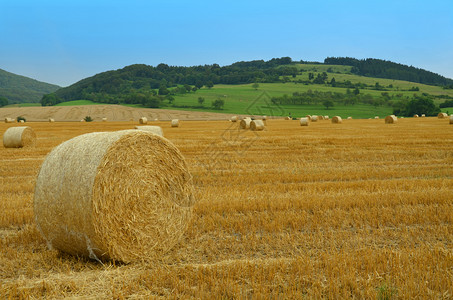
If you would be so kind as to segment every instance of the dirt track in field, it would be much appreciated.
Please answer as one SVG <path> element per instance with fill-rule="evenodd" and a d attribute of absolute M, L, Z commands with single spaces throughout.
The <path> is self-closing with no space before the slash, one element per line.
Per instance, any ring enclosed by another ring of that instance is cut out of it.
<path fill-rule="evenodd" d="M 103 117 L 110 121 L 135 121 L 144 116 L 149 120 L 169 120 L 173 119 L 188 120 L 225 120 L 230 118 L 232 114 L 227 114 L 207 112 L 186 111 L 174 110 L 129 107 L 118 105 L 86 105 L 84 106 L 67 106 L 45 107 L 22 107 L 0 108 L 0 117 L 2 121 L 5 117 L 14 118 L 20 116 L 24 117 L 28 121 L 48 121 L 49 118 L 53 118 L 56 121 L 79 121 L 87 116 L 91 116 L 94 121 L 101 121 Z"/>

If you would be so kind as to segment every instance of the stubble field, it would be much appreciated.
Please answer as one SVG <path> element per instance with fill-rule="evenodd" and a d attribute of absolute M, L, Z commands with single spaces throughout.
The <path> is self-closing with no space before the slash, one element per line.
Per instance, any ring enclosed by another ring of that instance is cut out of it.
<path fill-rule="evenodd" d="M 398 124 L 384 124 L 383 120 L 344 120 L 342 125 L 323 120 L 302 128 L 297 121 L 268 120 L 265 132 L 238 131 L 236 124 L 224 121 L 183 121 L 180 128 L 170 128 L 170 122 L 152 122 L 164 128 L 164 135 L 182 151 L 192 173 L 198 201 L 194 207 L 194 215 L 182 240 L 161 259 L 125 265 L 113 262 L 104 264 L 66 255 L 54 250 L 49 250 L 34 226 L 33 195 L 36 176 L 47 153 L 58 144 L 80 134 L 97 131 L 111 131 L 134 128 L 135 122 L 51 123 L 25 123 L 34 129 L 38 137 L 36 148 L 7 149 L 0 146 L 0 298 L 90 298 L 94 299 L 181 298 L 332 298 L 453 298 L 453 125 L 436 118 L 398 119 Z M 1 134 L 9 127 L 19 125 L 1 123 Z"/>

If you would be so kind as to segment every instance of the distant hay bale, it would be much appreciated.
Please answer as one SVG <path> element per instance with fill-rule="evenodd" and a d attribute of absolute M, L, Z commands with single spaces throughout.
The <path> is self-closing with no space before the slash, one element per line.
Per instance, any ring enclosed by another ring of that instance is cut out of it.
<path fill-rule="evenodd" d="M 397 123 L 397 117 L 394 115 L 388 115 L 390 116 L 386 116 L 385 120 L 385 124 L 393 124 Z"/>
<path fill-rule="evenodd" d="M 318 119 L 320 120 L 324 120 L 324 116 L 320 115 L 318 115 Z"/>
<path fill-rule="evenodd" d="M 25 123 L 25 121 L 24 120 L 20 120 L 19 123 Z"/>
<path fill-rule="evenodd" d="M 237 116 L 232 116 L 230 119 L 231 122 L 237 122 L 238 119 Z"/>
<path fill-rule="evenodd" d="M 4 118 L 5 123 L 15 123 L 16 120 L 13 118 L 6 117 L 5 120 Z"/>
<path fill-rule="evenodd" d="M 420 116 L 418 114 L 413 114 L 415 115 L 412 117 L 417 118 Z"/>
<path fill-rule="evenodd" d="M 311 115 L 311 122 L 317 122 L 318 120 L 318 116 L 313 115 L 312 117 Z"/>
<path fill-rule="evenodd" d="M 339 116 L 334 116 L 331 121 L 332 123 L 337 124 L 341 124 L 342 122 L 342 118 Z"/>
<path fill-rule="evenodd" d="M 379 116 L 375 116 L 374 119 L 379 119 Z"/>
<path fill-rule="evenodd" d="M 287 117 L 286 115 L 285 120 L 291 120 L 292 118 L 288 116 Z"/>
<path fill-rule="evenodd" d="M 312 117 L 311 115 L 307 115 L 304 117 L 308 119 L 308 121 L 311 121 Z"/>
<path fill-rule="evenodd" d="M 325 116 L 324 117 L 325 120 L 329 120 L 329 116 L 327 115 Z"/>
<path fill-rule="evenodd" d="M 81 119 L 80 122 L 85 122 L 85 120 L 83 119 Z"/>
<path fill-rule="evenodd" d="M 421 117 L 426 117 L 426 115 L 424 114 L 422 114 Z"/>
<path fill-rule="evenodd" d="M 449 117 L 448 116 L 448 114 L 446 113 L 442 113 L 442 112 L 438 114 L 438 118 L 441 119 Z"/>
<path fill-rule="evenodd" d="M 163 137 L 163 131 L 161 127 L 159 126 L 135 126 L 135 130 L 136 129 L 144 131 L 151 132 L 155 134 L 159 135 Z"/>
<path fill-rule="evenodd" d="M 148 121 L 146 117 L 141 117 L 139 120 L 139 124 L 147 124 Z"/>
<path fill-rule="evenodd" d="M 250 123 L 250 129 L 253 131 L 260 131 L 264 130 L 265 126 L 263 121 L 261 120 L 252 120 Z"/>
<path fill-rule="evenodd" d="M 309 120 L 306 116 L 305 118 L 300 118 L 300 126 L 308 126 L 309 124 Z"/>
<path fill-rule="evenodd" d="M 27 126 L 23 126 L 19 127 L 11 127 L 6 130 L 3 136 L 3 144 L 5 148 L 15 148 L 30 147 L 35 145 L 36 141 L 36 135 L 34 131 L 31 127 Z"/>
<path fill-rule="evenodd" d="M 174 246 L 184 233 L 192 214 L 192 207 L 194 203 L 192 179 L 184 159 L 179 150 L 167 139 L 151 133 L 139 130 L 125 130 L 113 132 L 97 132 L 85 134 L 64 142 L 52 150 L 43 162 L 37 178 L 34 197 L 34 213 L 37 227 L 50 247 L 71 254 L 98 260 L 114 260 L 128 262 L 152 259 L 161 255 Z"/>
<path fill-rule="evenodd" d="M 449 124 L 453 124 L 453 115 L 450 115 L 449 122 Z"/>
<path fill-rule="evenodd" d="M 52 118 L 49 118 L 48 121 L 52 123 L 56 121 Z"/>
<path fill-rule="evenodd" d="M 171 127 L 179 127 L 179 119 L 173 119 L 171 122 Z"/>
<path fill-rule="evenodd" d="M 267 116 L 262 116 L 262 120 L 265 121 L 267 120 Z"/>
<path fill-rule="evenodd" d="M 105 118 L 102 118 L 102 122 L 107 122 L 107 118 L 103 117 Z"/>
<path fill-rule="evenodd" d="M 248 129 L 250 128 L 251 120 L 252 122 L 251 118 L 247 118 L 249 117 L 242 119 L 240 122 L 240 129 Z"/>
<path fill-rule="evenodd" d="M 352 118 L 350 115 L 348 118 L 347 116 L 347 120 L 351 120 Z"/>

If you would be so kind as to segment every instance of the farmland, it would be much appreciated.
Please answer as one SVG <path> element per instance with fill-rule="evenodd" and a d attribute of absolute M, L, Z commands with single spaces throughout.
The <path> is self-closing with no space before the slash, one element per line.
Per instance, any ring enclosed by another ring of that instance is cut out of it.
<path fill-rule="evenodd" d="M 34 225 L 33 204 L 34 185 L 39 168 L 48 152 L 62 142 L 84 133 L 99 131 L 112 131 L 133 128 L 137 122 L 28 122 L 38 136 L 36 148 L 8 149 L 0 146 L 0 298 L 53 298 L 76 297 L 101 299 L 122 298 L 281 298 L 392 298 L 453 298 L 453 125 L 436 118 L 405 118 L 394 124 L 384 124 L 383 119 L 345 120 L 340 125 L 323 120 L 302 128 L 297 121 L 268 120 L 264 132 L 239 131 L 236 124 L 224 121 L 182 121 L 180 128 L 171 128 L 169 122 L 156 121 L 151 124 L 162 126 L 165 136 L 179 148 L 185 157 L 193 177 L 197 200 L 194 209 L 194 215 L 182 240 L 161 258 L 132 264 L 100 263 L 74 257 L 49 249 Z M 17 125 L 0 123 L 0 132 Z"/>

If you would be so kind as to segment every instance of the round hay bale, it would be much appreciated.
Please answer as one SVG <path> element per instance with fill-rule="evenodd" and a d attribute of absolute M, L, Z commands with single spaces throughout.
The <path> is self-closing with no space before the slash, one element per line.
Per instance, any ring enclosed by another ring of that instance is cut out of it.
<path fill-rule="evenodd" d="M 240 129 L 248 129 L 250 128 L 251 118 L 245 118 L 240 121 Z"/>
<path fill-rule="evenodd" d="M 250 123 L 250 129 L 253 131 L 260 131 L 264 130 L 265 126 L 263 121 L 261 120 L 252 120 Z"/>
<path fill-rule="evenodd" d="M 426 117 L 426 115 L 424 114 L 422 114 L 421 117 Z"/>
<path fill-rule="evenodd" d="M 3 144 L 5 148 L 18 148 L 34 146 L 36 142 L 36 135 L 34 131 L 31 127 L 27 126 L 22 126 L 20 127 L 11 127 L 6 130 L 3 136 Z"/>
<path fill-rule="evenodd" d="M 231 122 L 237 122 L 238 119 L 237 116 L 232 116 L 230 119 Z"/>
<path fill-rule="evenodd" d="M 415 115 L 412 117 L 417 118 L 420 116 L 418 114 L 413 114 Z"/>
<path fill-rule="evenodd" d="M 308 121 L 311 121 L 312 117 L 311 115 L 307 115 L 304 117 L 308 119 Z"/>
<path fill-rule="evenodd" d="M 6 117 L 5 120 L 4 118 L 5 123 L 14 123 L 16 120 L 13 118 Z"/>
<path fill-rule="evenodd" d="M 453 124 L 453 115 L 451 115 L 449 119 L 449 124 Z"/>
<path fill-rule="evenodd" d="M 309 124 L 309 120 L 306 116 L 305 118 L 300 118 L 300 126 L 308 126 Z"/>
<path fill-rule="evenodd" d="M 333 117 L 331 122 L 335 124 L 341 124 L 342 122 L 342 118 L 339 116 L 335 116 Z"/>
<path fill-rule="evenodd" d="M 176 244 L 183 234 L 192 215 L 192 207 L 194 203 L 192 179 L 184 159 L 178 149 L 167 139 L 151 133 L 139 130 L 125 130 L 113 132 L 97 132 L 81 135 L 65 142 L 54 148 L 46 158 L 42 165 L 37 178 L 34 199 L 34 213 L 37 226 L 49 246 L 70 254 L 82 256 L 98 260 L 114 260 L 126 262 L 145 260 L 160 256 Z"/>
<path fill-rule="evenodd" d="M 320 115 L 318 115 L 318 119 L 320 120 L 324 120 L 324 116 Z"/>
<path fill-rule="evenodd" d="M 148 121 L 146 117 L 141 117 L 139 120 L 139 124 L 147 124 Z"/>
<path fill-rule="evenodd" d="M 263 116 L 262 119 L 264 121 L 265 121 L 269 118 L 267 116 Z"/>
<path fill-rule="evenodd" d="M 105 118 L 102 118 L 102 122 L 107 122 L 107 118 L 103 117 Z"/>
<path fill-rule="evenodd" d="M 394 115 L 388 115 L 390 116 L 386 116 L 385 120 L 385 124 L 392 124 L 397 123 L 397 117 Z"/>
<path fill-rule="evenodd" d="M 20 120 L 19 123 L 25 123 L 25 121 L 24 120 Z"/>
<path fill-rule="evenodd" d="M 318 116 L 313 115 L 312 117 L 311 115 L 311 122 L 317 122 L 318 120 Z"/>
<path fill-rule="evenodd" d="M 285 120 L 291 120 L 292 118 L 288 116 L 287 117 L 286 115 Z"/>
<path fill-rule="evenodd" d="M 324 117 L 325 120 L 329 120 L 329 116 L 327 115 L 325 116 Z"/>
<path fill-rule="evenodd" d="M 171 127 L 179 127 L 179 119 L 173 119 L 171 122 Z"/>
<path fill-rule="evenodd" d="M 85 122 L 85 120 L 83 119 L 81 119 L 80 122 Z"/>
<path fill-rule="evenodd" d="M 347 120 L 351 120 L 352 118 L 350 115 L 348 118 L 347 116 Z"/>
<path fill-rule="evenodd" d="M 374 119 L 379 119 L 379 116 L 375 116 Z"/>
<path fill-rule="evenodd" d="M 48 121 L 52 123 L 56 121 L 52 118 L 49 118 Z"/>
<path fill-rule="evenodd" d="M 163 131 L 161 127 L 159 126 L 135 126 L 135 130 L 136 129 L 144 131 L 151 132 L 155 134 L 159 135 L 163 137 Z"/>
<path fill-rule="evenodd" d="M 442 112 L 438 114 L 438 118 L 441 119 L 446 118 L 449 116 L 445 113 L 442 113 Z"/>

